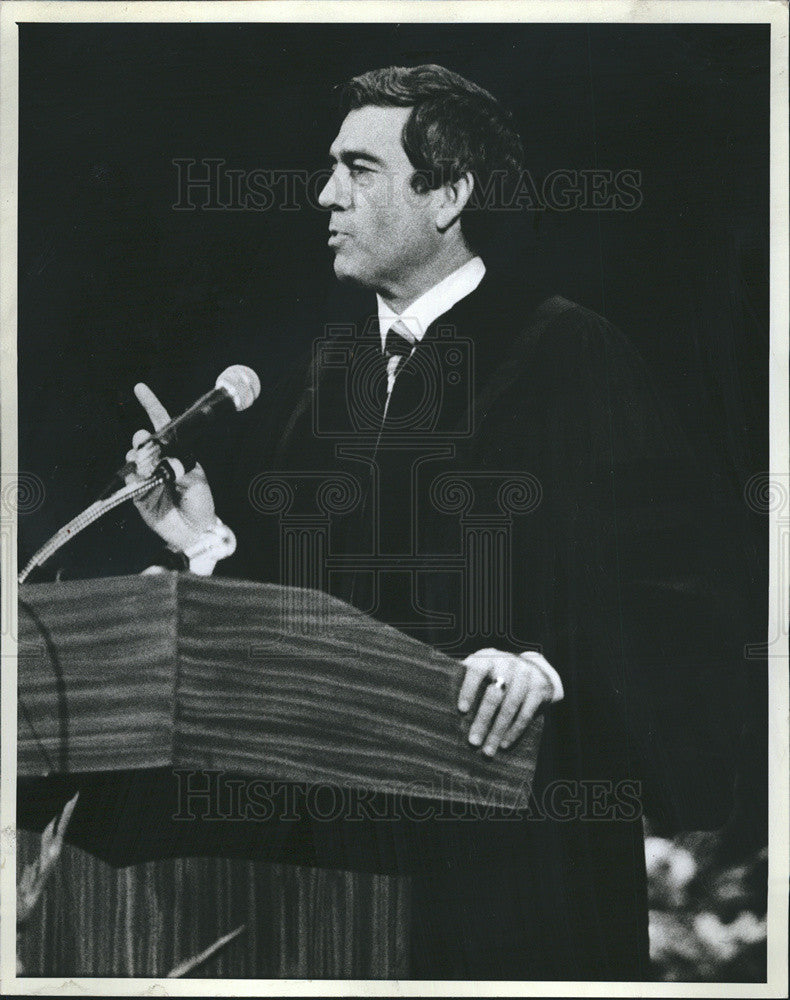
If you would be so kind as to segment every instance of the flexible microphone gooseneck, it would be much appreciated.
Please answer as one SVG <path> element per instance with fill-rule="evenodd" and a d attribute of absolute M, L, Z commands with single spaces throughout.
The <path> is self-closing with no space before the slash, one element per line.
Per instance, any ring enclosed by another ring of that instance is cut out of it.
<path fill-rule="evenodd" d="M 162 427 L 147 441 L 154 440 L 164 449 L 182 440 L 185 435 L 193 433 L 203 421 L 211 418 L 222 409 L 231 409 L 240 412 L 250 407 L 260 395 L 260 381 L 254 370 L 242 365 L 235 365 L 226 369 L 218 378 L 214 389 L 200 398 L 183 413 Z M 66 524 L 38 549 L 18 576 L 18 583 L 23 583 L 34 569 L 41 566 L 66 543 L 109 511 L 127 500 L 142 496 L 154 488 L 174 481 L 175 474 L 169 462 L 163 458 L 149 478 L 126 484 L 112 493 L 115 478 L 125 484 L 125 477 L 136 471 L 135 462 L 128 462 L 119 470 L 111 483 L 94 503 Z"/>

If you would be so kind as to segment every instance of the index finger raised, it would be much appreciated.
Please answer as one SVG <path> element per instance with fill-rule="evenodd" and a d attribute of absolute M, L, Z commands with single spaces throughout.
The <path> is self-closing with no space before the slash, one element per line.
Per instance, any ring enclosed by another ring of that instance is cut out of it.
<path fill-rule="evenodd" d="M 170 417 L 166 409 L 149 387 L 143 383 L 137 383 L 134 388 L 135 396 L 146 411 L 153 426 L 154 430 L 158 431 L 170 421 Z"/>

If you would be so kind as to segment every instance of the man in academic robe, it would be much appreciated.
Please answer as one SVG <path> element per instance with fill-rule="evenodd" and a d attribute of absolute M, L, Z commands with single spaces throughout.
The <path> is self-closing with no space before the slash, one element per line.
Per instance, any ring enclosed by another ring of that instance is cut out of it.
<path fill-rule="evenodd" d="M 487 264 L 483 226 L 495 213 L 475 206 L 475 196 L 501 174 L 510 185 L 521 168 L 522 146 L 508 115 L 489 93 L 440 66 L 380 69 L 351 80 L 344 92 L 342 124 L 330 150 L 331 175 L 319 199 L 326 210 L 335 274 L 376 294 L 369 315 L 326 329 L 280 399 L 236 446 L 241 502 L 218 505 L 240 541 L 235 556 L 217 564 L 217 572 L 286 584 L 317 586 L 465 662 L 456 708 L 469 718 L 469 753 L 508 754 L 540 711 L 544 727 L 532 796 L 517 821 L 494 817 L 444 825 L 441 846 L 412 879 L 411 973 L 415 979 L 650 979 L 642 815 L 647 809 L 669 828 L 705 829 L 723 824 L 729 807 L 738 728 L 737 693 L 742 653 L 731 626 L 738 616 L 714 504 L 676 425 L 663 409 L 637 351 L 606 319 L 558 296 L 544 297 L 531 287 L 530 275 Z M 139 509 L 173 549 L 195 555 L 192 570 L 211 573 L 215 561 L 201 539 L 216 517 L 211 493 L 200 465 Z M 346 493 L 323 501 L 329 529 L 321 550 L 286 559 L 281 547 L 282 510 L 272 508 L 266 488 L 285 482 L 292 509 L 314 502 L 316 482 Z M 140 431 L 128 456 L 145 476 L 160 457 Z M 136 389 L 156 428 L 168 417 L 149 389 Z"/>

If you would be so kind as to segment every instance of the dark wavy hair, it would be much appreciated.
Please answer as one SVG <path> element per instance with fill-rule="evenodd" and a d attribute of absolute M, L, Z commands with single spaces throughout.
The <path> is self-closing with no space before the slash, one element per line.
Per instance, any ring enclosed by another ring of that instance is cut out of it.
<path fill-rule="evenodd" d="M 403 148 L 416 171 L 411 181 L 415 190 L 436 189 L 445 183 L 452 183 L 468 170 L 474 177 L 474 192 L 461 217 L 462 231 L 469 244 L 479 252 L 502 233 L 501 209 L 506 207 L 523 169 L 523 145 L 510 114 L 488 91 L 440 65 L 426 64 L 414 67 L 388 67 L 367 72 L 351 79 L 339 88 L 340 112 L 343 117 L 351 111 L 367 106 L 413 108 L 402 131 Z"/>

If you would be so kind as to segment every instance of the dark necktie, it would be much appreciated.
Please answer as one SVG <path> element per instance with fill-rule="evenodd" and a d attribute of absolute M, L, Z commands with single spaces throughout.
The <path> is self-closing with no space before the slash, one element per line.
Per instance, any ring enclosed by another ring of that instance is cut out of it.
<path fill-rule="evenodd" d="M 370 458 L 369 475 L 366 479 L 365 490 L 358 520 L 355 524 L 356 534 L 365 538 L 375 527 L 370 520 L 376 507 L 371 508 L 370 495 L 374 480 L 374 470 L 394 384 L 397 369 L 402 359 L 410 356 L 414 347 L 414 341 L 409 330 L 401 320 L 397 320 L 387 332 L 384 343 L 383 359 L 387 374 L 387 393 L 377 437 Z M 373 602 L 372 575 L 367 572 L 353 571 L 347 594 L 341 594 L 348 602 L 369 610 Z"/>
<path fill-rule="evenodd" d="M 388 374 L 387 395 L 388 402 L 394 385 L 396 373 L 402 358 L 409 358 L 414 348 L 414 340 L 409 330 L 401 320 L 397 320 L 388 330 L 385 340 L 384 356 Z"/>
<path fill-rule="evenodd" d="M 385 341 L 385 354 L 388 358 L 394 356 L 403 357 L 407 357 L 411 354 L 414 345 L 414 341 L 407 328 L 403 322 L 399 320 L 392 325 L 387 333 Z"/>

